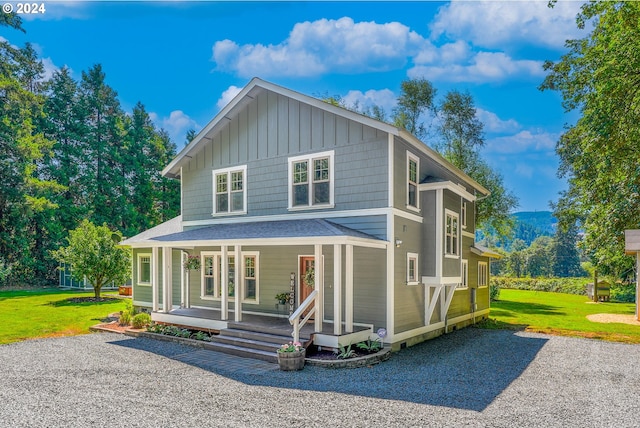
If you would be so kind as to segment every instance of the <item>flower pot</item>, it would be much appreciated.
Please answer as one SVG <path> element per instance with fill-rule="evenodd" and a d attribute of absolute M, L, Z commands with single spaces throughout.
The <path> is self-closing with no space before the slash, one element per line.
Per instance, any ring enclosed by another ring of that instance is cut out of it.
<path fill-rule="evenodd" d="M 294 371 L 303 369 L 305 362 L 305 358 L 306 352 L 304 350 L 296 352 L 277 352 L 279 366 L 281 370 L 286 371 Z"/>

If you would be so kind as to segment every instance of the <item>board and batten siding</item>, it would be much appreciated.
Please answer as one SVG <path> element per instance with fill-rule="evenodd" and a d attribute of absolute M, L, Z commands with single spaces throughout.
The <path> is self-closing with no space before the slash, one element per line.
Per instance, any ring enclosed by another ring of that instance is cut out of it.
<path fill-rule="evenodd" d="M 247 216 L 278 215 L 288 213 L 288 157 L 334 150 L 335 210 L 364 209 L 388 206 L 387 146 L 388 142 L 387 134 L 376 129 L 269 91 L 263 91 L 225 126 L 182 169 L 183 206 L 182 213 L 184 221 L 211 219 L 213 203 L 213 170 L 242 165 L 247 165 L 246 187 L 247 191 Z"/>

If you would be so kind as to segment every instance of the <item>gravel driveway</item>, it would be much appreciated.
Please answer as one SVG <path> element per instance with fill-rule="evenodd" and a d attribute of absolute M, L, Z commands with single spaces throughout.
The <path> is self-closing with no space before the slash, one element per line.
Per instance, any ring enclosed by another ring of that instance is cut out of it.
<path fill-rule="evenodd" d="M 240 364 L 225 364 L 229 357 L 180 345 L 106 333 L 54 339 L 36 340 L 1 346 L 2 376 L 0 383 L 0 427 L 273 427 L 296 426 L 329 427 L 368 427 L 373 425 L 397 427 L 640 427 L 640 346 L 543 335 L 467 328 L 394 354 L 389 361 L 369 368 L 336 370 L 308 366 L 301 372 L 281 372 L 273 365 L 252 366 L 252 359 Z"/>

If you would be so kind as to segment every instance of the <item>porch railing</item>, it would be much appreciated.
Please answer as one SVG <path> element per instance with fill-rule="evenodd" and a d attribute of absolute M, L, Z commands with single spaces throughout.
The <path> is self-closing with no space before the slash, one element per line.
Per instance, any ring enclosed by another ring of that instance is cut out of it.
<path fill-rule="evenodd" d="M 294 342 L 299 342 L 300 336 L 300 331 L 306 323 L 316 312 L 316 306 L 310 307 L 312 306 L 315 301 L 316 297 L 318 293 L 315 289 L 302 303 L 293 314 L 289 317 L 289 321 L 293 328 L 292 337 L 293 335 Z M 304 312 L 311 307 L 311 309 L 307 314 L 303 317 Z M 299 319 L 303 316 L 302 320 Z"/>

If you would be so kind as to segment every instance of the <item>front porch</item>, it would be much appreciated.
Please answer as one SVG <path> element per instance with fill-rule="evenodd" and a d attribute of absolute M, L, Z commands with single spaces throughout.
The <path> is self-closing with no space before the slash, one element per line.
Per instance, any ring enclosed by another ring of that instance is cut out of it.
<path fill-rule="evenodd" d="M 276 335 L 290 337 L 293 341 L 293 328 L 287 317 L 243 313 L 242 321 L 223 320 L 220 309 L 186 308 L 172 309 L 169 313 L 161 312 L 151 312 L 151 318 L 155 322 L 178 325 L 188 328 L 219 332 L 226 329 L 235 328 L 251 330 Z M 373 326 L 354 326 L 353 331 L 348 333 L 334 334 L 335 329 L 332 322 L 322 322 L 320 331 L 316 331 L 316 323 L 305 324 L 300 330 L 300 341 L 310 341 L 319 346 L 336 349 L 342 346 L 367 340 L 373 333 Z"/>

